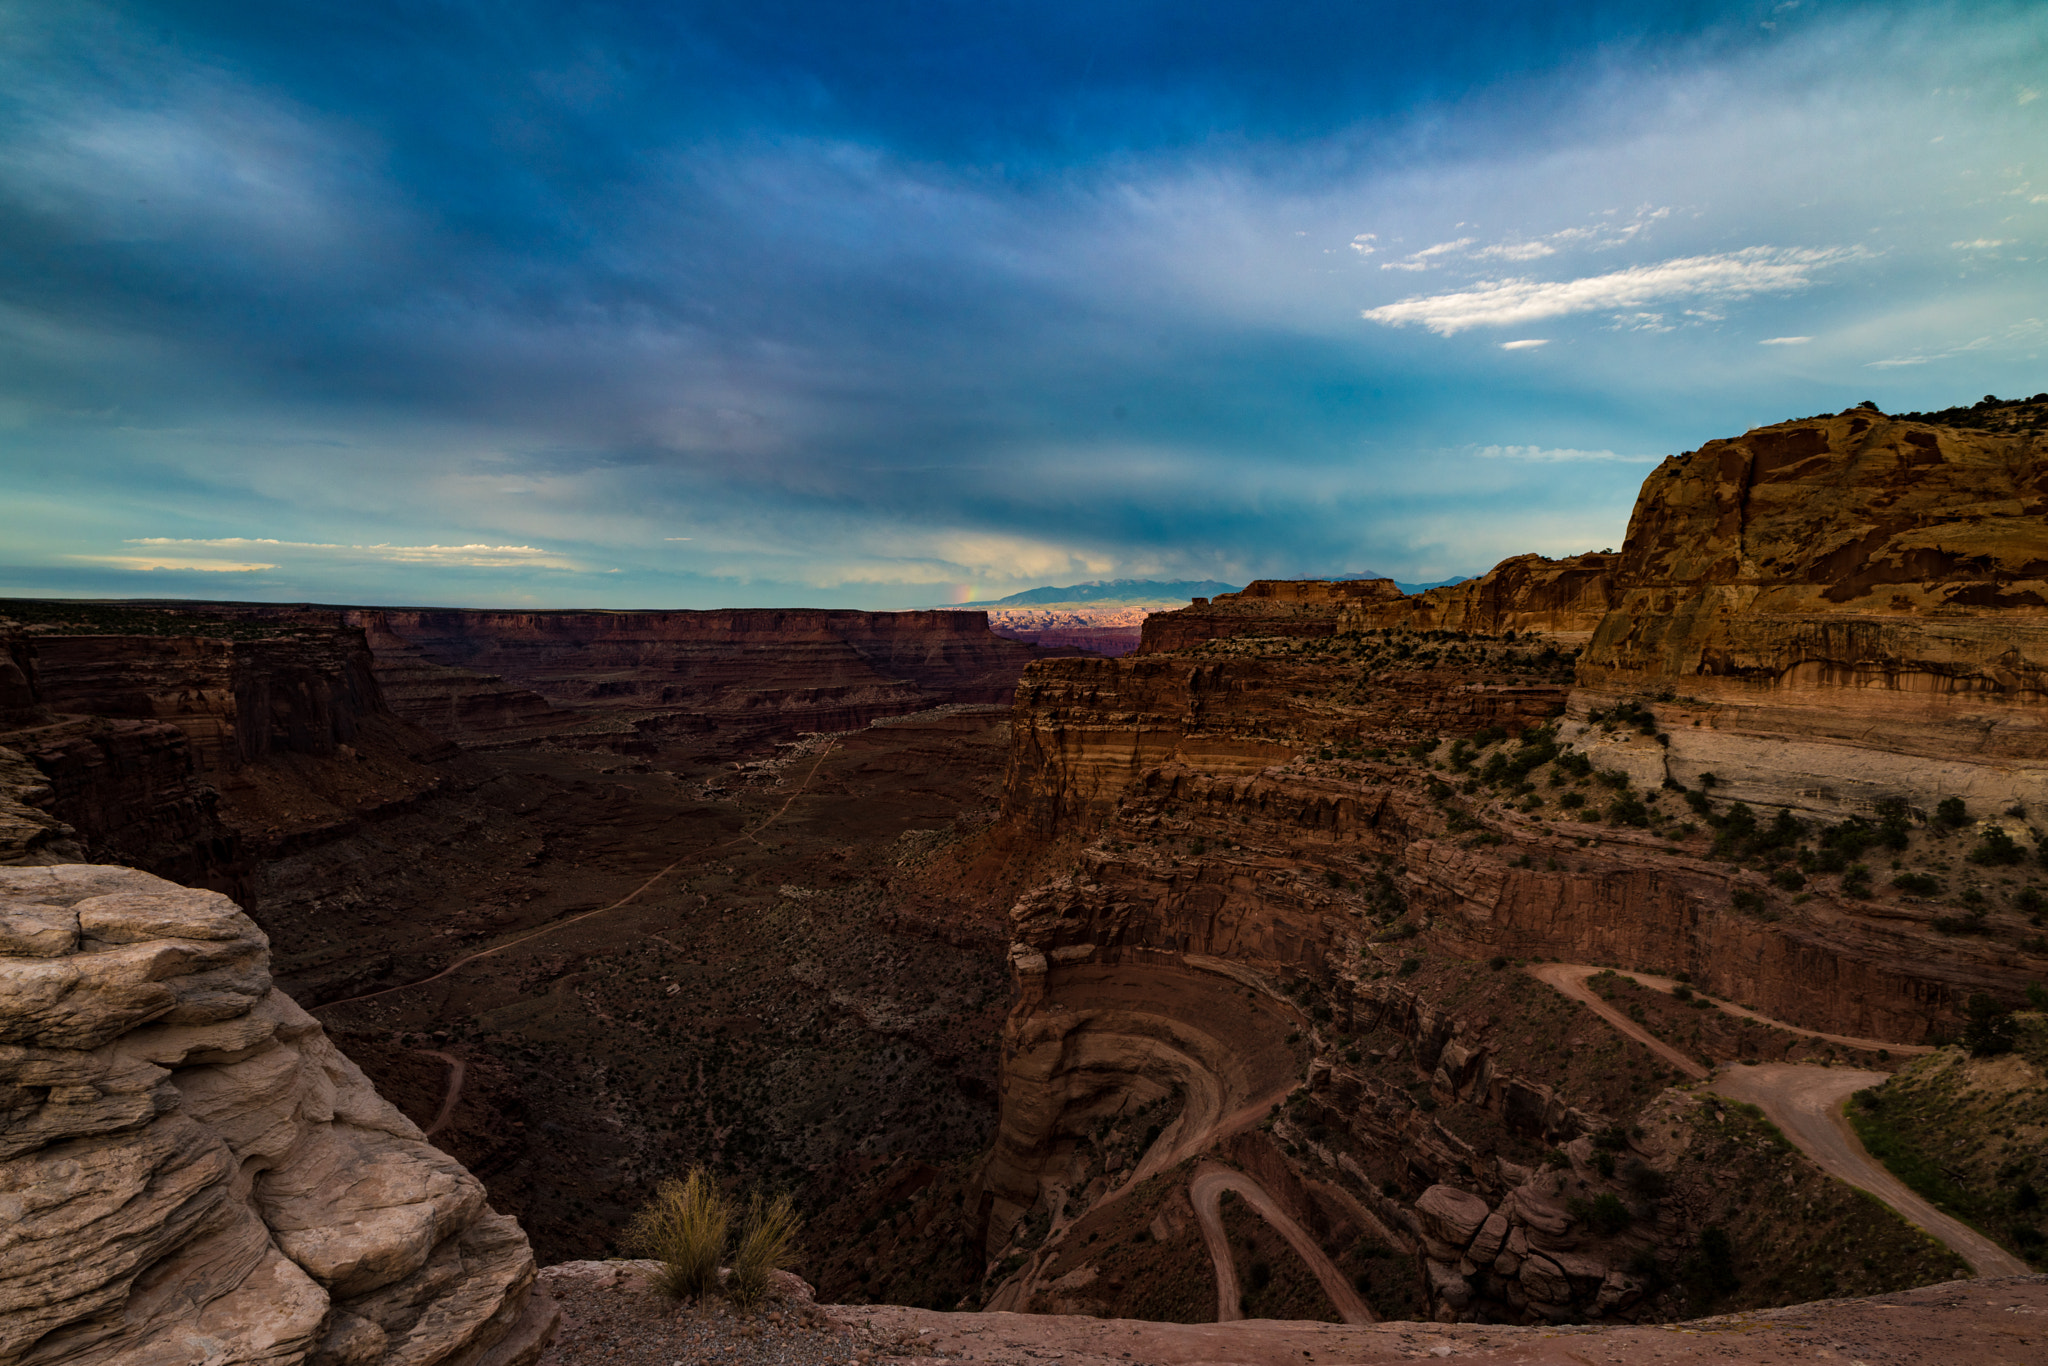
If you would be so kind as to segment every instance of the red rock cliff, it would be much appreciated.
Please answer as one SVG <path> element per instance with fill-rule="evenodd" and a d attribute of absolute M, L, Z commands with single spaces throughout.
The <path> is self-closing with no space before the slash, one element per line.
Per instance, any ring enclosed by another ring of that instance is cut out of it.
<path fill-rule="evenodd" d="M 1771 425 L 1666 461 L 1645 481 L 1614 576 L 1615 601 L 1580 662 L 1576 718 L 1626 699 L 1650 704 L 1662 721 L 1669 747 L 1610 746 L 1602 762 L 1652 778 L 1692 782 L 1710 770 L 1733 796 L 1818 810 L 1863 811 L 1890 797 L 1930 810 L 1942 797 L 1961 796 L 1977 816 L 2048 805 L 2048 463 L 2040 437 L 1938 428 L 1855 409 L 1837 416 Z"/>
<path fill-rule="evenodd" d="M 1045 652 L 990 632 L 985 612 L 879 612 L 735 609 L 714 611 L 580 612 L 362 611 L 349 616 L 400 647 L 380 650 L 379 669 L 397 673 L 397 655 L 502 681 L 587 718 L 596 709 L 634 715 L 635 724 L 657 733 L 709 729 L 740 738 L 855 728 L 873 719 L 949 703 L 1006 704 L 1026 663 Z M 405 714 L 430 727 L 452 702 L 428 680 L 396 690 Z M 520 722 L 550 724 L 528 708 Z"/>

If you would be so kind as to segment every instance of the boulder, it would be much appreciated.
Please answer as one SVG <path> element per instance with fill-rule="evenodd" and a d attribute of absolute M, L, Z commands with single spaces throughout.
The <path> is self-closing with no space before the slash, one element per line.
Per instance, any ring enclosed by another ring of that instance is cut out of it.
<path fill-rule="evenodd" d="M 267 939 L 228 899 L 118 867 L 0 867 L 0 1366 L 111 1362 L 142 1366 L 261 1362 L 274 1366 L 527 1366 L 545 1346 L 559 1313 L 534 1288 L 534 1257 L 516 1222 L 487 1210 L 481 1185 L 388 1104 L 306 1013 L 270 985 Z"/>
<path fill-rule="evenodd" d="M 1428 1188 L 1415 1202 L 1415 1208 L 1429 1236 L 1461 1251 L 1468 1247 L 1491 1213 L 1488 1203 L 1480 1197 L 1439 1183 Z"/>

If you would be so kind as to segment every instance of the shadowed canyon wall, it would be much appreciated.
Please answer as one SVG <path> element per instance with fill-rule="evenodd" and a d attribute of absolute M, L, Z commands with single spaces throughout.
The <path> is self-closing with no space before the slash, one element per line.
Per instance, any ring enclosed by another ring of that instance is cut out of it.
<path fill-rule="evenodd" d="M 993 634 L 982 611 L 882 612 L 775 610 L 639 612 L 553 612 L 407 611 L 351 610 L 346 619 L 369 630 L 394 707 L 410 720 L 477 739 L 523 738 L 545 726 L 574 722 L 596 735 L 600 712 L 616 728 L 656 737 L 710 734 L 729 744 L 791 738 L 798 733 L 855 729 L 874 719 L 944 704 L 1007 704 L 1023 666 L 1047 651 Z M 538 697 L 553 714 L 503 695 L 504 684 Z M 418 662 L 464 672 L 433 677 Z"/>

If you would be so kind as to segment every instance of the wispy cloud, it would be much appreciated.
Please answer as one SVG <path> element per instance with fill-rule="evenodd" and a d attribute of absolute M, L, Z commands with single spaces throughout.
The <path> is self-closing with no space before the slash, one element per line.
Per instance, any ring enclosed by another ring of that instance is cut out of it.
<path fill-rule="evenodd" d="M 71 562 L 144 572 L 170 570 L 239 574 L 273 570 L 280 567 L 274 563 L 233 561 L 221 558 L 165 554 L 105 555 L 68 554 L 61 557 Z"/>
<path fill-rule="evenodd" d="M 1689 257 L 1573 280 L 1551 282 L 1522 279 L 1482 282 L 1470 290 L 1407 299 L 1362 312 L 1363 318 L 1389 326 L 1421 325 L 1445 337 L 1473 327 L 1514 325 L 1582 313 L 1637 309 L 1656 302 L 1690 298 L 1735 299 L 1766 292 L 1783 292 L 1810 287 L 1819 268 L 1861 256 L 1859 248 L 1784 249 L 1755 246 L 1735 252 Z"/>
<path fill-rule="evenodd" d="M 1436 244 L 1418 251 L 1399 261 L 1382 263 L 1381 270 L 1422 271 L 1431 269 L 1440 264 L 1443 258 L 1455 256 L 1474 243 L 1477 238 L 1465 237 Z"/>
<path fill-rule="evenodd" d="M 1549 339 L 1534 338 L 1507 341 L 1499 344 L 1501 349 L 1512 351 L 1540 348 L 1549 344 Z"/>
<path fill-rule="evenodd" d="M 1975 352 L 1996 352 L 2010 348 L 2038 346 L 2048 333 L 2048 326 L 2041 318 L 2029 317 L 1996 333 L 1983 335 L 1949 349 L 1891 357 L 1867 363 L 1868 368 L 1888 369 L 1915 366 Z"/>
<path fill-rule="evenodd" d="M 286 541 L 266 538 L 227 538 L 193 539 L 153 537 L 129 539 L 126 544 L 153 548 L 149 553 L 122 556 L 76 557 L 102 563 L 147 559 L 155 562 L 145 567 L 253 570 L 278 568 L 273 564 L 230 564 L 224 561 L 196 559 L 177 553 L 187 548 L 249 550 L 286 557 L 294 552 L 304 556 L 415 565 L 442 565 L 475 568 L 546 568 L 582 571 L 587 565 L 556 552 L 533 546 L 480 544 L 442 545 L 347 544 Z"/>
<path fill-rule="evenodd" d="M 1556 254 L 1556 248 L 1544 241 L 1522 241 L 1492 245 L 1471 253 L 1472 259 L 1485 260 L 1523 261 L 1543 258 Z"/>
<path fill-rule="evenodd" d="M 1781 346 L 1806 344 L 1814 339 L 1810 336 L 1781 336 L 1761 340 L 1758 344 L 1768 346 Z"/>
<path fill-rule="evenodd" d="M 1492 445 L 1472 448 L 1472 453 L 1481 458 L 1541 462 L 1606 462 L 1636 464 L 1657 463 L 1662 457 L 1651 455 L 1629 455 L 1607 450 L 1593 450 L 1531 446 L 1509 446 Z"/>

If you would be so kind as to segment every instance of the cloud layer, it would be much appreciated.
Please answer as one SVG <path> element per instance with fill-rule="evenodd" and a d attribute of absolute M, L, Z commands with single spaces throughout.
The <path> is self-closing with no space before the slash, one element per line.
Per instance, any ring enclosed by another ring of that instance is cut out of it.
<path fill-rule="evenodd" d="M 2038 6 L 1806 5 L 1758 23 L 1753 5 L 1204 6 L 852 7 L 782 1 L 677 7 L 306 5 L 83 0 L 0 11 L 0 592 L 523 604 L 900 606 L 1100 577 L 1242 578 L 1379 569 L 1416 581 L 1476 571 L 1510 553 L 1615 544 L 1646 460 L 1789 415 L 1872 400 L 1900 410 L 2045 388 L 2048 101 L 2035 99 L 2048 33 Z"/>

